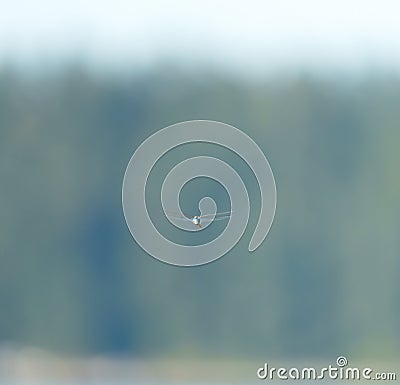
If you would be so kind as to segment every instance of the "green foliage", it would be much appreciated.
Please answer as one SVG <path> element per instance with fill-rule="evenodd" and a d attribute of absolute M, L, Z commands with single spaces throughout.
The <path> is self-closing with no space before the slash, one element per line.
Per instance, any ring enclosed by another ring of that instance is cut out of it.
<path fill-rule="evenodd" d="M 1 201 L 0 262 L 0 342 L 12 342 L 74 352 L 128 352 L 140 355 L 171 354 L 225 355 L 320 356 L 340 353 L 374 355 L 378 340 L 395 354 L 400 352 L 399 258 L 400 192 L 398 173 L 400 133 L 400 84 L 396 79 L 372 78 L 351 86 L 302 78 L 290 80 L 278 79 L 258 83 L 197 73 L 183 75 L 173 71 L 139 75 L 129 79 L 96 78 L 78 68 L 72 68 L 62 74 L 28 78 L 7 69 L 0 72 L 0 187 Z M 121 205 L 121 185 L 125 167 L 134 149 L 147 137 L 159 129 L 175 122 L 200 118 L 217 120 L 232 124 L 248 133 L 265 151 L 273 168 L 278 187 L 278 208 L 274 225 L 263 247 L 252 254 L 247 253 L 248 233 L 232 252 L 215 263 L 192 269 L 171 267 L 148 257 L 133 241 L 124 222 Z"/>

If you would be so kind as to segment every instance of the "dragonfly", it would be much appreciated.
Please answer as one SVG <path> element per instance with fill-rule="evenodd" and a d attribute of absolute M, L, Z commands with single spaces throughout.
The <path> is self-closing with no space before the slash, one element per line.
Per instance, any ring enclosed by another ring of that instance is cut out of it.
<path fill-rule="evenodd" d="M 193 216 L 184 214 L 168 213 L 167 211 L 167 215 L 176 219 L 186 220 L 191 222 L 196 226 L 200 228 L 202 228 L 202 222 L 218 221 L 223 220 L 229 219 L 232 215 L 234 211 L 228 211 L 224 212 L 221 212 L 213 214 L 209 214 L 197 215 Z"/>

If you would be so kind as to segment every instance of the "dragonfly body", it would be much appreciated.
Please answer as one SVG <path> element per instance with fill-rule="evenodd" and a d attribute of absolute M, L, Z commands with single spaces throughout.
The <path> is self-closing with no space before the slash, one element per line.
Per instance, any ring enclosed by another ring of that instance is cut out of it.
<path fill-rule="evenodd" d="M 194 216 L 192 219 L 192 223 L 197 226 L 201 228 L 202 227 L 200 221 L 201 223 L 201 218 L 198 216 Z"/>

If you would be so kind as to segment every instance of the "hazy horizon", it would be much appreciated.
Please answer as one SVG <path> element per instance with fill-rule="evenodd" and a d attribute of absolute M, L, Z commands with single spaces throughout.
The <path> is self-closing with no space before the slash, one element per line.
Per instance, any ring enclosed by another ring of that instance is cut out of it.
<path fill-rule="evenodd" d="M 330 4 L 310 0 L 300 3 L 286 0 L 278 3 L 255 1 L 239 3 L 205 1 L 200 4 L 194 3 L 187 4 L 180 0 L 165 3 L 159 0 L 152 0 L 144 3 L 121 0 L 111 3 L 104 1 L 61 1 L 56 4 L 47 0 L 32 1 L 20 1 L 4 4 L 0 16 L 0 64 L 11 63 L 23 68 L 55 67 L 76 60 L 80 61 L 92 69 L 117 71 L 129 69 L 148 68 L 159 63 L 168 62 L 185 67 L 191 66 L 243 73 L 261 74 L 282 71 L 290 72 L 307 71 L 326 74 L 333 72 L 356 74 L 373 70 L 397 72 L 400 67 L 400 53 L 398 46 L 400 27 L 398 20 L 400 5 L 395 1 L 369 2 L 340 0 Z"/>

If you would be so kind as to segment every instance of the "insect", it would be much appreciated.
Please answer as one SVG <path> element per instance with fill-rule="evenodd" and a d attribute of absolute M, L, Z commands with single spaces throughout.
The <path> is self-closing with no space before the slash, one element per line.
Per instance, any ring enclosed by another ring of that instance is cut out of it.
<path fill-rule="evenodd" d="M 222 212 L 214 214 L 206 214 L 198 216 L 198 215 L 193 216 L 184 214 L 169 213 L 165 213 L 169 216 L 173 217 L 177 219 L 187 220 L 193 223 L 193 225 L 198 226 L 196 227 L 202 228 L 202 222 L 209 222 L 229 219 L 231 216 L 233 212 L 231 211 L 225 211 L 227 212 Z"/>

